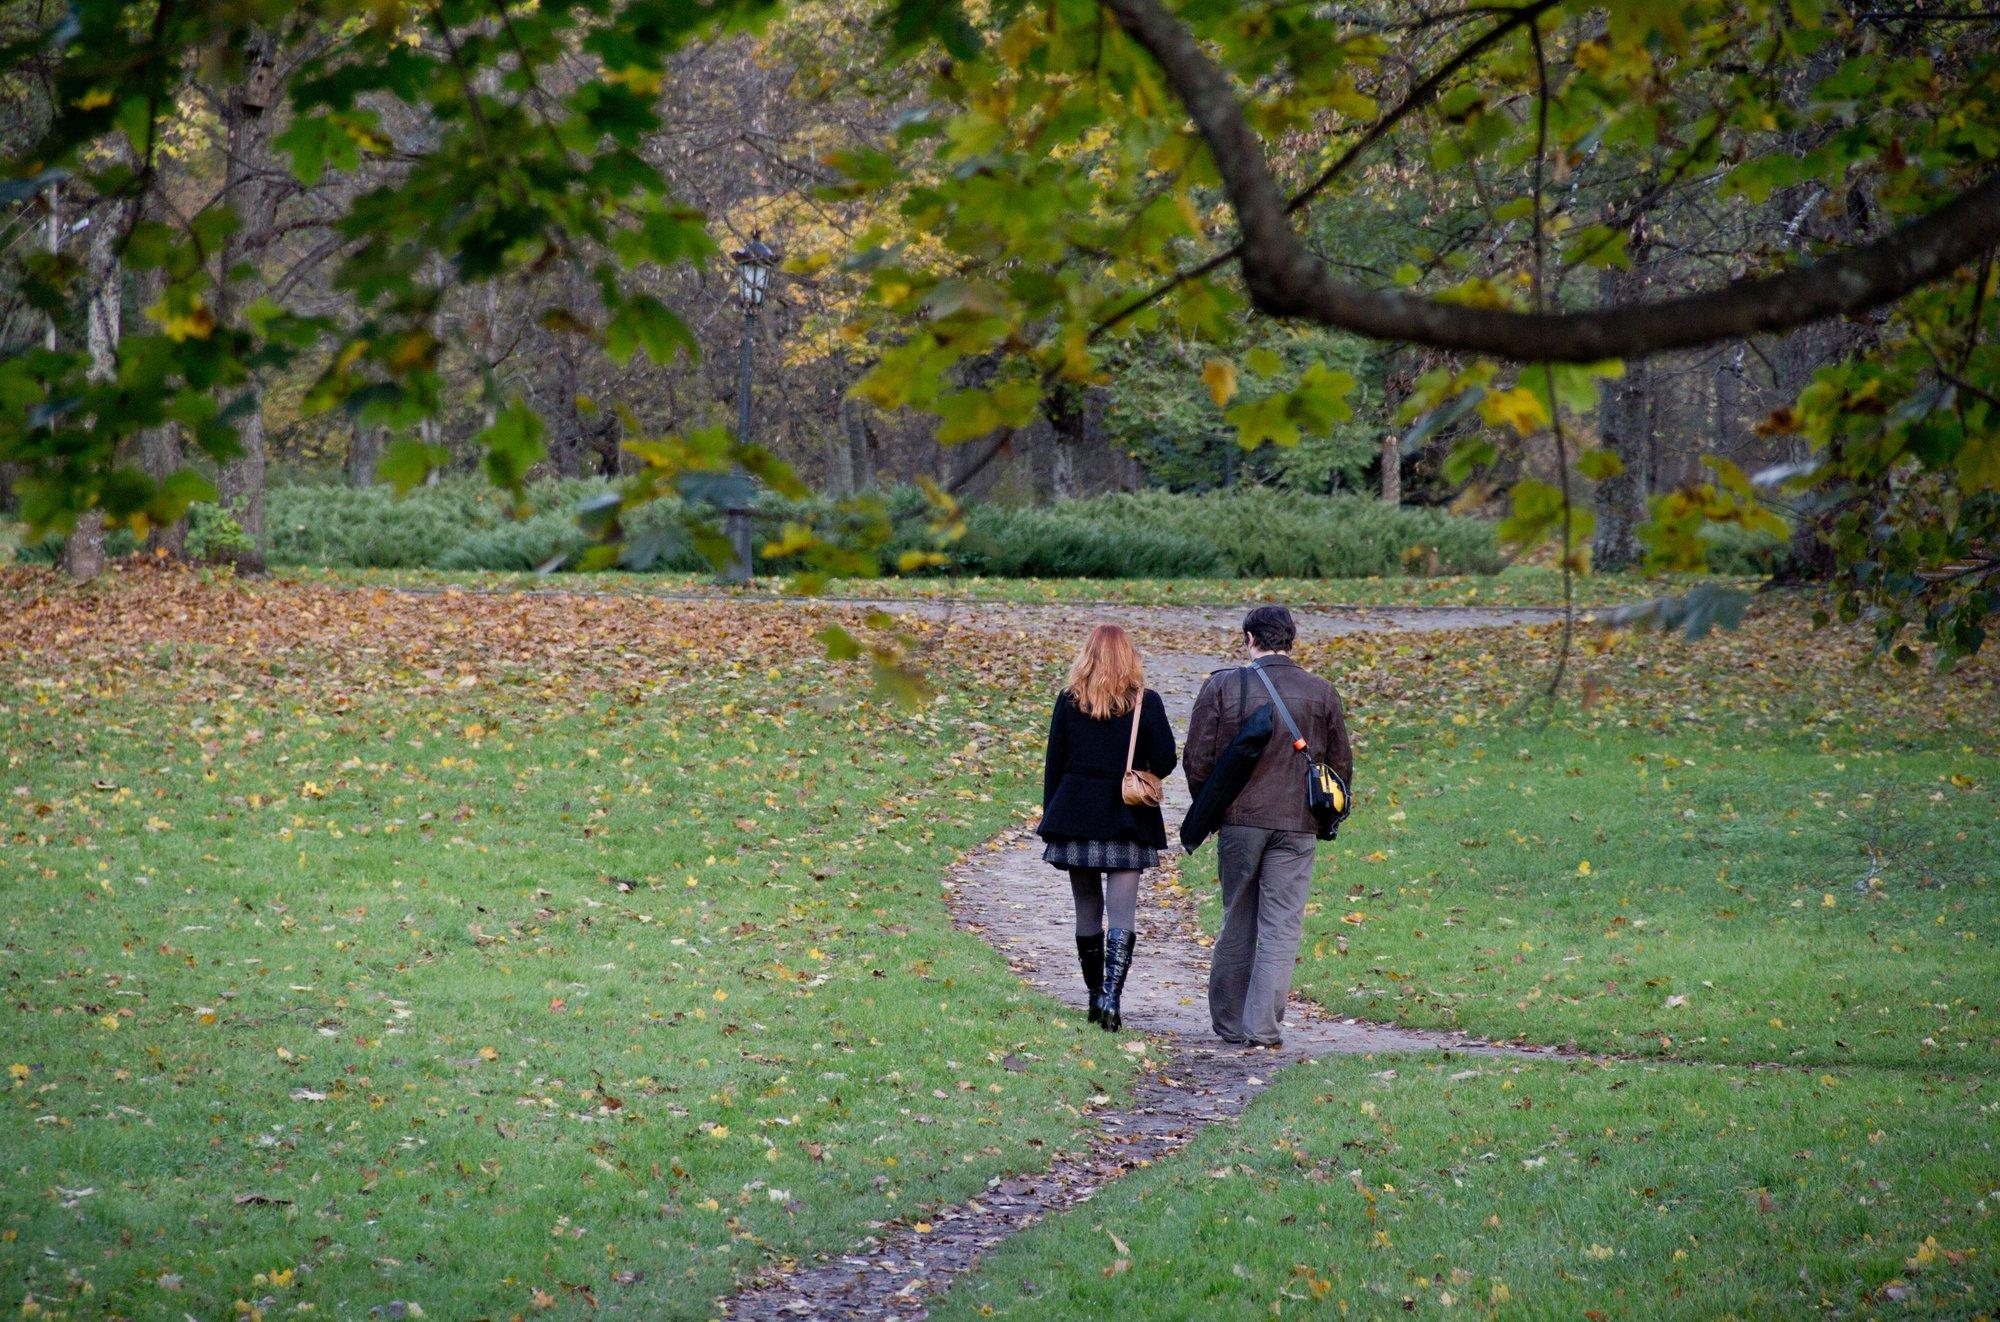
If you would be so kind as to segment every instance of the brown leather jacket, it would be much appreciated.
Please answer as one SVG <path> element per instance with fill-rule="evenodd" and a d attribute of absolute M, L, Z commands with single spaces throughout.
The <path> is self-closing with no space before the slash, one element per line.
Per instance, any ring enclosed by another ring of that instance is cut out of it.
<path fill-rule="evenodd" d="M 1273 736 L 1248 783 L 1225 815 L 1224 824 L 1313 833 L 1316 825 L 1305 803 L 1305 757 L 1291 748 L 1291 736 L 1281 717 L 1273 711 Z M 1352 787 L 1352 752 L 1341 702 L 1332 684 L 1300 667 L 1282 652 L 1261 658 L 1258 665 L 1269 675 L 1314 755 L 1330 765 Z M 1184 750 L 1184 767 L 1190 786 L 1198 786 L 1211 772 L 1219 755 L 1234 737 L 1242 718 L 1271 700 L 1258 678 L 1249 675 L 1244 704 L 1239 704 L 1238 666 L 1212 672 L 1196 700 Z"/>

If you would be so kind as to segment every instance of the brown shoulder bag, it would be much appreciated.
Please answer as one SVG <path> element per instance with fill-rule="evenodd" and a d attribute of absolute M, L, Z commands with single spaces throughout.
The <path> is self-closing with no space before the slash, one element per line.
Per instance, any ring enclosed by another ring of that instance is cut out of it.
<path fill-rule="evenodd" d="M 1162 782 L 1158 776 L 1148 771 L 1135 769 L 1134 763 L 1145 691 L 1141 690 L 1134 707 L 1126 765 L 1121 785 L 1122 802 L 1132 806 L 1158 807 L 1162 800 Z"/>

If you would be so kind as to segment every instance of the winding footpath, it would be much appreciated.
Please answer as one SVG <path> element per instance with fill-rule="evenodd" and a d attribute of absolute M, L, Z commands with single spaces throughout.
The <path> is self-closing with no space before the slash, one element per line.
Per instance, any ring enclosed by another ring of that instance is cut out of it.
<path fill-rule="evenodd" d="M 990 1248 L 1051 1214 L 1080 1203 L 1127 1172 L 1171 1154 L 1209 1125 L 1235 1117 L 1285 1066 L 1324 1055 L 1428 1051 L 1463 1057 L 1552 1056 L 1557 1052 L 1499 1045 L 1451 1033 L 1406 1029 L 1331 1016 L 1296 995 L 1289 1004 L 1281 1050 L 1249 1050 L 1222 1043 L 1211 1034 L 1206 1005 L 1207 947 L 1191 895 L 1179 885 L 1177 855 L 1148 875 L 1140 907 L 1140 937 L 1125 1003 L 1127 1038 L 1144 1049 L 1142 1074 L 1127 1104 L 1092 1113 L 1097 1132 L 1078 1150 L 1060 1155 L 1048 1169 L 996 1179 L 978 1197 L 930 1214 L 927 1234 L 901 1227 L 869 1237 L 845 1255 L 773 1270 L 732 1297 L 717 1301 L 720 1314 L 731 1319 L 915 1318 Z M 994 946 L 1027 984 L 1080 1012 L 1083 1008 L 1066 877 L 1041 861 L 1039 839 L 1023 827 L 1006 833 L 963 858 L 946 878 L 948 901 L 956 923 Z M 1504 627 L 1559 618 L 1559 612 L 1393 609 L 1298 612 L 1302 638 L 1316 639 L 1360 632 Z M 1075 632 L 1097 613 L 1078 607 L 934 607 L 925 602 L 921 614 L 949 615 L 954 628 L 1051 627 Z M 1148 681 L 1162 694 L 1177 732 L 1185 732 L 1194 697 L 1207 674 L 1225 659 L 1147 651 Z M 1207 608 L 1106 608 L 1135 631 L 1209 629 L 1225 640 L 1240 616 Z M 1165 815 L 1176 823 L 1189 805 L 1186 782 L 1178 772 L 1167 781 Z M 1202 877 L 1213 871 L 1211 851 L 1195 867 Z"/>

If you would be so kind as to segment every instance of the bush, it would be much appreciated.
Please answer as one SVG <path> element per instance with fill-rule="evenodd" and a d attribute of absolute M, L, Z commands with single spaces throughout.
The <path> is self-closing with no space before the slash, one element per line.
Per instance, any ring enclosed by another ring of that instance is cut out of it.
<path fill-rule="evenodd" d="M 189 508 L 185 550 L 190 559 L 219 563 L 235 561 L 244 554 L 254 549 L 241 524 L 218 505 L 203 504 Z"/>
<path fill-rule="evenodd" d="M 53 565 L 60 562 L 66 541 L 62 536 L 50 536 L 38 542 L 25 542 L 18 548 L 16 559 L 19 563 L 33 565 Z M 142 543 L 123 525 L 107 529 L 104 542 L 104 550 L 107 558 L 118 558 L 136 554 Z"/>
<path fill-rule="evenodd" d="M 1788 539 L 1765 531 L 1752 531 L 1730 524 L 1708 524 L 1699 535 L 1706 548 L 1706 559 L 1710 572 L 1731 577 L 1768 577 L 1777 571 L 1789 549 Z"/>
<path fill-rule="evenodd" d="M 1424 508 L 1390 506 L 1360 496 L 1324 496 L 1251 487 L 1225 493 L 1185 494 L 1154 492 L 1097 497 L 1035 510 L 978 510 L 971 519 L 963 560 L 968 571 L 1002 575 L 1072 575 L 1102 577 L 1206 576 L 1319 578 L 1397 575 L 1416 570 L 1439 573 L 1488 573 L 1501 561 L 1489 524 Z M 1089 569 L 1028 568 L 1029 564 L 1095 565 Z"/>
<path fill-rule="evenodd" d="M 966 537 L 958 552 L 959 567 L 966 572 L 1001 577 L 1209 577 L 1228 573 L 1222 552 L 1212 542 L 1170 531 L 1095 523 L 1062 507 L 1048 510 L 1012 510 L 984 506 L 969 517 Z"/>
<path fill-rule="evenodd" d="M 986 505 L 973 508 L 954 556 L 957 571 L 1003 577 L 1323 577 L 1490 572 L 1500 561 L 1489 525 L 1423 508 L 1385 506 L 1372 499 L 1247 488 L 1224 493 L 1111 495 L 1035 508 Z M 527 518 L 514 519 L 504 497 L 480 479 L 467 476 L 398 496 L 386 488 L 305 485 L 273 487 L 266 507 L 271 563 L 342 567 L 531 570 L 555 560 L 571 560 L 589 544 L 572 519 L 577 505 L 610 489 L 601 479 L 546 482 L 529 488 Z M 626 568 L 694 572 L 709 567 L 693 548 L 678 503 L 665 501 L 642 508 L 627 521 Z M 895 532 L 875 554 L 883 570 L 893 569 L 902 552 L 929 548 L 928 504 L 913 487 L 880 494 Z M 769 497 L 760 506 L 759 539 L 769 538 L 787 520 L 853 525 L 826 500 L 784 501 Z M 788 572 L 795 562 L 759 560 L 760 572 Z M 196 529 L 212 526 L 198 511 Z"/>

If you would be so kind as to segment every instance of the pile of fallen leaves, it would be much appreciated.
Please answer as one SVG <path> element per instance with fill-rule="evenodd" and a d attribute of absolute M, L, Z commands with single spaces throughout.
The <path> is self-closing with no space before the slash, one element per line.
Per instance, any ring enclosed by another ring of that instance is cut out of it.
<path fill-rule="evenodd" d="M 835 624 L 869 641 L 893 638 L 934 681 L 1018 691 L 1044 679 L 1055 657 L 1046 642 L 1025 632 L 971 635 L 947 621 L 875 619 L 858 609 L 785 602 L 678 601 L 627 594 L 399 590 L 232 577 L 139 562 L 89 588 L 75 588 L 46 569 L 0 569 L 0 654 L 9 659 L 2 670 L 110 687 L 170 671 L 184 680 L 199 674 L 215 687 L 243 686 L 291 692 L 318 708 L 387 693 L 401 700 L 491 685 L 540 689 L 570 697 L 654 687 L 663 681 L 759 679 L 859 701 L 869 698 L 866 660 L 831 660 L 821 633 Z"/>

